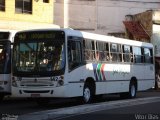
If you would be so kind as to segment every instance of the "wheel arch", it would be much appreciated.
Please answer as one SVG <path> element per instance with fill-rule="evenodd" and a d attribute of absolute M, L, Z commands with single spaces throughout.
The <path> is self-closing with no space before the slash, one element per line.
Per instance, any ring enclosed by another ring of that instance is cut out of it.
<path fill-rule="evenodd" d="M 136 90 L 138 90 L 138 82 L 136 77 L 134 76 L 133 76 L 130 81 L 130 84 L 134 84 L 133 83 L 136 85 Z"/>

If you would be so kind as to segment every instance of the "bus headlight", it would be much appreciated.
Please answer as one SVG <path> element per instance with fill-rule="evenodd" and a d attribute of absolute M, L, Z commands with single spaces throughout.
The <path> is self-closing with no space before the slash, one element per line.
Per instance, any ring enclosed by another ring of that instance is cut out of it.
<path fill-rule="evenodd" d="M 57 85 L 57 86 L 61 86 L 64 85 L 64 81 L 62 80 L 58 80 Z"/>
<path fill-rule="evenodd" d="M 56 83 L 56 87 L 58 87 L 64 85 L 64 79 L 63 75 L 59 76 L 55 76 L 51 77 L 51 81 L 55 81 L 53 82 Z"/>

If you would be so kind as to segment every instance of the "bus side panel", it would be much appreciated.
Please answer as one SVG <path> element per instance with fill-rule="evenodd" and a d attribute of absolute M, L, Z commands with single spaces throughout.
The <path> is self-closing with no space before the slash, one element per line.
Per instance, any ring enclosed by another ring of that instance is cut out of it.
<path fill-rule="evenodd" d="M 63 81 L 67 82 L 65 93 L 66 96 L 69 97 L 81 96 L 83 95 L 83 91 L 85 80 L 90 77 L 91 79 L 92 77 L 94 81 L 94 76 L 93 67 L 89 65 L 90 66 L 86 65 L 84 65 L 82 66 L 77 68 L 65 74 L 65 78 L 64 76 L 65 80 Z"/>
<path fill-rule="evenodd" d="M 144 80 L 139 81 L 138 86 L 138 90 L 146 90 L 151 88 L 154 87 L 155 83 L 155 73 L 154 75 L 155 71 L 154 73 L 155 69 L 154 71 L 154 65 L 152 64 L 145 64 L 144 67 Z"/>
<path fill-rule="evenodd" d="M 138 85 L 138 90 L 145 90 L 150 88 L 153 87 L 154 83 L 154 70 L 150 69 L 148 65 L 147 67 L 143 64 L 137 64 L 132 65 L 128 64 L 111 64 L 107 63 L 109 64 L 96 64 L 95 70 L 93 70 L 97 72 L 95 72 L 96 84 L 96 94 L 113 93 L 128 92 L 129 90 L 129 88 L 130 82 L 132 78 L 136 78 Z M 147 75 L 144 74 L 146 73 Z"/>
<path fill-rule="evenodd" d="M 112 63 L 103 64 L 99 63 L 98 65 L 97 63 L 95 68 L 94 66 L 94 71 L 97 71 L 95 72 L 96 84 L 96 94 L 100 94 L 113 93 L 125 92 L 129 90 L 129 82 L 131 78 L 131 68 L 130 68 L 131 66 L 127 64 L 113 64 L 115 63 L 111 64 Z"/>
<path fill-rule="evenodd" d="M 148 90 L 149 89 L 153 87 L 154 85 L 154 81 L 148 80 L 144 80 L 142 81 L 138 81 L 138 91 Z"/>
<path fill-rule="evenodd" d="M 124 81 L 126 82 L 122 81 L 119 81 L 121 82 L 97 82 L 96 85 L 97 90 L 96 88 L 96 94 L 100 94 L 113 93 L 117 93 L 129 91 L 128 90 L 129 81 Z"/>
<path fill-rule="evenodd" d="M 153 87 L 154 85 L 154 69 L 151 70 L 150 67 L 154 65 L 149 66 L 151 65 L 139 64 L 135 64 L 133 65 L 132 66 L 133 76 L 136 77 L 138 85 L 138 89 L 136 90 L 140 91 L 149 89 Z"/>
<path fill-rule="evenodd" d="M 89 64 L 85 65 L 87 66 L 80 67 L 66 74 L 66 80 L 68 80 L 68 84 L 65 92 L 66 96 L 74 97 L 75 96 L 82 96 L 83 94 L 84 81 L 89 77 L 93 78 L 95 80 L 96 88 L 96 94 L 116 93 L 124 92 L 128 92 L 129 90 L 129 85 L 132 78 L 135 77 L 137 81 L 138 85 L 138 90 L 144 90 L 148 89 L 152 87 L 154 83 L 153 81 L 154 74 L 153 76 L 154 71 L 150 72 L 147 67 L 143 64 L 132 65 L 128 64 L 114 64 L 106 63 L 108 64 L 95 63 L 91 63 Z M 147 75 L 146 78 L 144 73 L 148 74 Z M 149 80 L 148 80 L 148 78 L 151 79 L 153 80 Z"/>

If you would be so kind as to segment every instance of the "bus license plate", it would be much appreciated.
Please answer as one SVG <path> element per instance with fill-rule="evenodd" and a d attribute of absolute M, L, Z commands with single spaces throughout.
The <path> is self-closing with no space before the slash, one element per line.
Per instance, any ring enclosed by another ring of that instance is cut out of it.
<path fill-rule="evenodd" d="M 40 94 L 30 94 L 32 95 L 30 96 L 35 98 L 36 97 L 40 97 Z"/>

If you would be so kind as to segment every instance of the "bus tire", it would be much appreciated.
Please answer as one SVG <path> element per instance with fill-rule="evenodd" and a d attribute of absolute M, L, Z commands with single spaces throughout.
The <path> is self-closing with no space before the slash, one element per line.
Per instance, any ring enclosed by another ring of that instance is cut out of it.
<path fill-rule="evenodd" d="M 93 99 L 93 94 L 94 96 L 93 91 L 93 87 L 92 89 L 91 85 L 85 84 L 83 91 L 83 103 L 91 103 Z"/>
<path fill-rule="evenodd" d="M 120 93 L 120 98 L 122 99 L 126 99 L 130 98 L 131 99 L 136 97 L 137 89 L 137 85 L 135 81 L 131 81 L 129 87 L 129 92 Z"/>
<path fill-rule="evenodd" d="M 137 90 L 137 86 L 135 81 L 131 81 L 129 87 L 128 99 L 129 98 L 135 98 L 136 96 Z"/>

